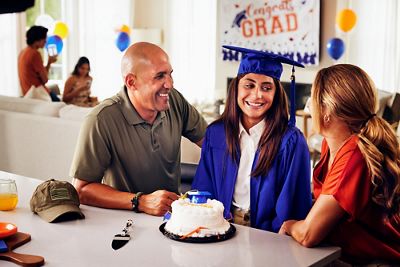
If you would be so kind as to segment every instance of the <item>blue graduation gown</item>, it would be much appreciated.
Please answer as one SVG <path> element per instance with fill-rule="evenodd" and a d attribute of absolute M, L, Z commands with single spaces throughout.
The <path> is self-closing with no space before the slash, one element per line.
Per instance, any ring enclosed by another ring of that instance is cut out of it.
<path fill-rule="evenodd" d="M 278 232 L 283 222 L 290 219 L 300 220 L 305 218 L 311 207 L 310 161 L 308 148 L 303 134 L 295 127 L 288 126 L 287 130 L 283 136 L 279 150 L 273 161 L 272 165 L 266 176 L 251 177 L 250 186 L 250 215 L 252 227 L 269 231 Z M 202 147 L 201 157 L 192 186 L 193 189 L 209 191 L 214 199 L 221 201 L 225 206 L 224 218 L 232 218 L 231 209 L 235 184 L 239 165 L 233 161 L 227 150 L 226 137 L 223 123 L 219 122 L 209 125 Z M 254 170 L 257 165 L 259 151 L 256 152 L 252 169 Z"/>

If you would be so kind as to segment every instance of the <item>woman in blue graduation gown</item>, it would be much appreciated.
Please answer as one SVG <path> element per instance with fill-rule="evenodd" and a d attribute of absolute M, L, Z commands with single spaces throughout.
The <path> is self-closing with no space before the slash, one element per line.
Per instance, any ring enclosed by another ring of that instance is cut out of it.
<path fill-rule="evenodd" d="M 310 168 L 309 152 L 306 141 L 303 135 L 295 126 L 295 112 L 294 101 L 291 102 L 291 115 L 289 120 L 287 97 L 279 81 L 282 70 L 282 63 L 304 67 L 300 64 L 284 57 L 264 52 L 229 46 L 223 47 L 243 53 L 237 77 L 230 83 L 225 109 L 220 118 L 208 127 L 202 148 L 201 157 L 193 183 L 191 188 L 210 192 L 213 198 L 217 199 L 223 203 L 225 208 L 224 216 L 236 223 L 274 232 L 278 232 L 283 222 L 289 219 L 304 219 L 311 207 Z M 294 76 L 292 82 L 292 96 L 294 92 Z"/>

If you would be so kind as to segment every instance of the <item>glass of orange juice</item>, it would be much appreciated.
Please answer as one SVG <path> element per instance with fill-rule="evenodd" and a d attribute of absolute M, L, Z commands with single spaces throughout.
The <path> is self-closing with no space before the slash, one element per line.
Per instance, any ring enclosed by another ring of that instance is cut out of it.
<path fill-rule="evenodd" d="M 0 179 L 0 211 L 5 211 L 12 210 L 16 207 L 18 200 L 17 187 L 15 181 L 16 180 L 8 179 Z"/>

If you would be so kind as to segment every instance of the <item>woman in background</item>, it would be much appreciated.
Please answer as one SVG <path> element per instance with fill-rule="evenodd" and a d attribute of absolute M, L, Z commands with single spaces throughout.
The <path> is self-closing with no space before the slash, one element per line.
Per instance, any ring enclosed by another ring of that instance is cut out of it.
<path fill-rule="evenodd" d="M 338 64 L 319 71 L 313 84 L 311 96 L 311 113 L 314 127 L 324 138 L 322 146 L 320 162 L 315 166 L 313 179 L 314 193 L 316 201 L 306 219 L 298 221 L 292 220 L 286 221 L 282 226 L 280 232 L 290 235 L 304 246 L 311 247 L 325 241 L 341 247 L 343 260 L 352 263 L 361 263 L 386 261 L 400 263 L 400 152 L 398 140 L 393 130 L 387 122 L 376 116 L 377 104 L 377 92 L 369 76 L 360 68 L 347 64 Z"/>
<path fill-rule="evenodd" d="M 63 97 L 63 101 L 69 104 L 73 104 L 78 106 L 87 107 L 92 107 L 98 104 L 97 97 L 90 97 L 91 92 L 90 87 L 91 89 L 92 78 L 89 74 L 90 70 L 90 63 L 87 57 L 80 57 L 71 75 L 67 80 L 64 87 Z"/>
<path fill-rule="evenodd" d="M 304 67 L 298 63 L 277 55 L 238 47 L 224 46 L 225 48 L 243 53 L 237 77 L 231 83 L 229 87 L 226 106 L 222 116 L 208 127 L 202 147 L 201 158 L 192 186 L 193 189 L 209 191 L 214 198 L 222 202 L 225 208 L 224 215 L 227 219 L 232 218 L 234 223 L 270 231 L 278 232 L 282 223 L 290 218 L 304 219 L 311 207 L 310 170 L 310 164 L 308 148 L 304 136 L 295 126 L 295 106 L 291 105 L 291 118 L 289 122 L 288 105 L 286 94 L 279 80 L 283 70 L 282 63 Z"/>

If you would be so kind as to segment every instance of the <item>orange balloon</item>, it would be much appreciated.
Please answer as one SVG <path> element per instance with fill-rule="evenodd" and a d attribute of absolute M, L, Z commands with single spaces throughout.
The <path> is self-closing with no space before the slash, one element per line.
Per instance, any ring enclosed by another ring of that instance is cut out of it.
<path fill-rule="evenodd" d="M 338 26 L 342 31 L 347 32 L 351 30 L 355 25 L 357 20 L 357 17 L 355 13 L 350 9 L 344 9 L 338 13 L 336 18 L 336 22 Z"/>
<path fill-rule="evenodd" d="M 123 24 L 119 31 L 122 32 L 124 32 L 128 34 L 129 36 L 131 31 L 129 26 L 124 24 L 124 26 Z"/>

